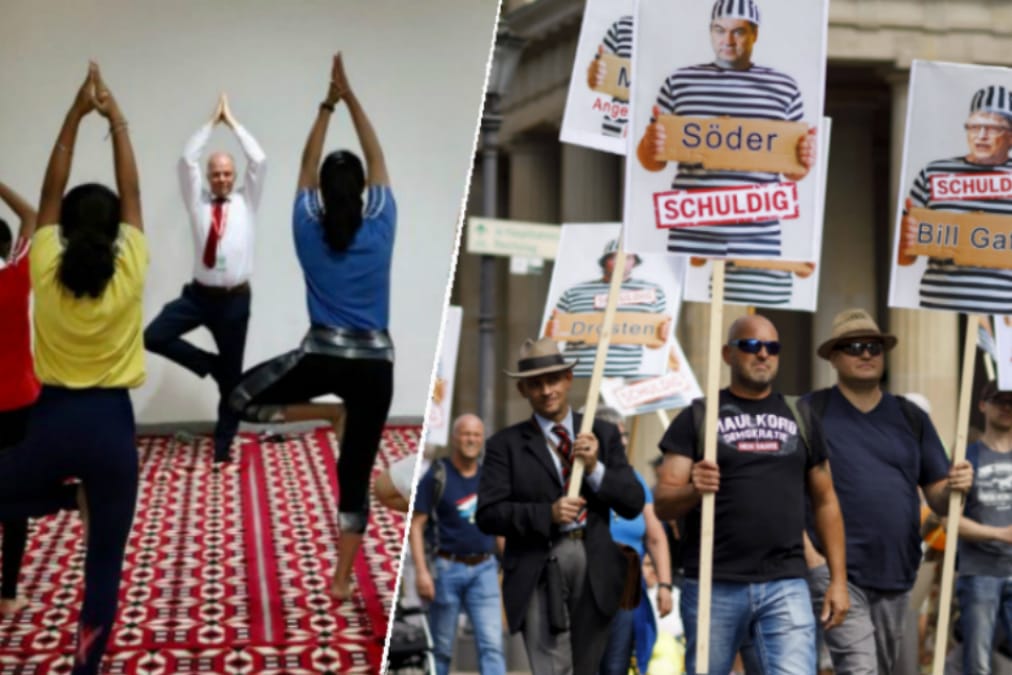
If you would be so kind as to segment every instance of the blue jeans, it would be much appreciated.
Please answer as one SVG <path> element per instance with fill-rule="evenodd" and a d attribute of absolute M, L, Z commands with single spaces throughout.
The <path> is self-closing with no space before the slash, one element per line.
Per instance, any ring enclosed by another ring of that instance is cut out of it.
<path fill-rule="evenodd" d="M 816 626 L 806 579 L 796 578 L 757 583 L 739 583 L 717 582 L 712 583 L 709 667 L 709 673 L 730 673 L 736 653 L 747 637 L 751 641 L 757 662 L 765 675 L 808 675 L 816 672 Z M 686 579 L 681 591 L 680 608 L 687 639 L 686 674 L 695 675 L 699 583 L 694 579 Z"/>
<path fill-rule="evenodd" d="M 972 576 L 958 577 L 956 589 L 960 610 L 960 625 L 963 636 L 963 675 L 990 675 L 997 620 L 1001 620 L 1006 635 L 1012 635 L 1012 577 Z"/>
<path fill-rule="evenodd" d="M 610 627 L 608 641 L 602 656 L 599 675 L 628 675 L 634 647 L 635 610 L 627 610 L 619 609 L 613 619 Z"/>
<path fill-rule="evenodd" d="M 505 675 L 505 661 L 502 644 L 503 640 L 500 593 L 498 578 L 498 563 L 493 556 L 483 562 L 473 566 L 436 557 L 434 568 L 435 584 L 435 598 L 429 609 L 429 615 L 438 675 L 447 675 L 450 669 L 460 610 L 463 606 L 473 626 L 481 675 Z"/>

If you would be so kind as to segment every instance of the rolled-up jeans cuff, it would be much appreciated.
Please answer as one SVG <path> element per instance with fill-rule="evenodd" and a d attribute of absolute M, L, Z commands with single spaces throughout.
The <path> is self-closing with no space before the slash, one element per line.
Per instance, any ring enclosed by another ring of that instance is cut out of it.
<path fill-rule="evenodd" d="M 342 533 L 361 534 L 365 532 L 368 519 L 368 512 L 339 512 L 338 516 L 339 526 Z"/>

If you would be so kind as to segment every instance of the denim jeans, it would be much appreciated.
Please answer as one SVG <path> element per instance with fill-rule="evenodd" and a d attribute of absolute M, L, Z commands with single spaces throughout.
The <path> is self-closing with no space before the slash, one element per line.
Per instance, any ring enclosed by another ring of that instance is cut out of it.
<path fill-rule="evenodd" d="M 1006 635 L 1012 635 L 1012 577 L 997 577 L 972 575 L 958 577 L 956 589 L 960 610 L 960 625 L 963 636 L 963 675 L 986 675 L 992 672 L 992 657 L 997 621 L 1001 620 Z"/>
<path fill-rule="evenodd" d="M 608 638 L 608 642 L 601 660 L 599 675 L 627 675 L 630 669 L 630 664 L 633 656 L 635 619 L 635 610 L 629 610 L 619 609 L 612 621 Z"/>
<path fill-rule="evenodd" d="M 750 641 L 758 664 L 765 675 L 809 675 L 816 672 L 816 628 L 807 582 L 800 577 L 766 582 L 746 583 L 712 582 L 709 666 L 709 673 L 726 673 L 731 671 L 735 654 L 747 637 Z M 686 675 L 695 675 L 699 585 L 697 579 L 685 579 L 680 598 L 680 608 L 687 638 Z"/>
<path fill-rule="evenodd" d="M 481 675 L 505 675 L 505 668 L 501 607 L 497 560 L 493 557 L 477 565 L 469 565 L 436 557 L 434 568 L 435 584 L 435 598 L 429 609 L 429 618 L 432 634 L 438 675 L 446 675 L 450 672 L 459 614 L 462 608 L 466 611 L 473 627 Z"/>

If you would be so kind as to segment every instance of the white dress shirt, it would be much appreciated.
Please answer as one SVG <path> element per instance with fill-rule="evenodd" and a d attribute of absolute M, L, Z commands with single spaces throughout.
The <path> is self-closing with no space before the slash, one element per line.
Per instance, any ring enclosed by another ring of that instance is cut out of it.
<path fill-rule="evenodd" d="M 225 205 L 225 224 L 224 235 L 218 242 L 215 268 L 207 268 L 202 261 L 212 218 L 212 195 L 204 186 L 204 169 L 199 162 L 213 130 L 213 124 L 209 122 L 200 128 L 186 143 L 179 165 L 179 177 L 182 196 L 190 220 L 195 252 L 193 278 L 201 284 L 219 287 L 232 287 L 249 281 L 252 274 L 255 238 L 254 231 L 255 216 L 261 199 L 266 168 L 264 151 L 245 128 L 237 124 L 233 130 L 247 159 L 242 188 L 232 190 Z"/>
<path fill-rule="evenodd" d="M 534 416 L 546 439 L 549 449 L 549 454 L 558 473 L 560 482 L 564 484 L 562 477 L 562 465 L 558 453 L 555 449 L 561 440 L 551 429 L 557 424 L 561 424 L 568 432 L 571 442 L 575 444 L 576 438 L 573 427 L 573 415 L 571 407 L 563 421 L 558 423 L 543 417 L 535 412 Z M 593 471 L 584 474 L 584 479 L 595 493 L 599 490 L 605 471 L 604 463 L 600 461 L 600 448 L 599 455 Z"/>

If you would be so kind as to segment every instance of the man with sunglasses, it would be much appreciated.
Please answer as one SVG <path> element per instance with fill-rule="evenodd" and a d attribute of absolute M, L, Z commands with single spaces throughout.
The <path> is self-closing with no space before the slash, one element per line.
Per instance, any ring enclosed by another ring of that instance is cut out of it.
<path fill-rule="evenodd" d="M 1012 636 L 1012 391 L 1000 391 L 994 382 L 987 382 L 981 390 L 979 407 L 985 416 L 985 431 L 980 440 L 968 447 L 966 456 L 975 468 L 975 482 L 967 497 L 964 513 L 959 526 L 959 576 L 956 587 L 963 640 L 963 673 L 991 673 L 996 624 L 1000 619 L 1006 636 Z"/>
<path fill-rule="evenodd" d="M 965 178 L 969 179 L 1008 174 L 1012 169 L 1009 153 L 1012 148 L 1012 92 L 999 84 L 979 89 L 971 99 L 968 117 L 964 125 L 967 154 L 933 161 L 921 170 L 913 184 L 902 220 L 902 240 L 900 244 L 900 265 L 913 264 L 917 257 L 905 254 L 905 250 L 916 243 L 919 223 L 909 212 L 912 207 L 924 207 L 934 210 L 1012 216 L 1012 198 L 958 191 L 945 192 L 934 188 L 937 179 Z M 929 258 L 920 285 L 920 307 L 986 314 L 1005 312 L 1012 300 L 1012 269 L 987 268 L 958 265 L 951 259 Z"/>
<path fill-rule="evenodd" d="M 898 343 L 895 336 L 882 333 L 870 315 L 862 309 L 848 309 L 834 317 L 831 337 L 818 347 L 818 356 L 829 361 L 837 373 L 837 386 L 811 393 L 803 399 L 823 434 L 832 459 L 833 480 L 846 527 L 846 560 L 851 612 L 839 628 L 824 635 L 837 675 L 893 673 L 898 656 L 909 598 L 921 558 L 919 485 L 930 507 L 939 515 L 946 515 L 950 490 L 968 491 L 974 472 L 966 460 L 950 467 L 941 440 L 927 415 L 911 402 L 883 391 L 884 354 Z M 809 526 L 805 542 L 813 600 L 826 587 L 829 577 L 818 536 Z"/>
<path fill-rule="evenodd" d="M 843 525 L 828 465 L 826 449 L 818 429 L 806 420 L 799 420 L 792 402 L 773 390 L 781 349 L 776 328 L 767 318 L 753 314 L 733 322 L 721 354 L 731 370 L 731 385 L 719 393 L 717 462 L 702 461 L 703 407 L 696 401 L 673 421 L 658 446 L 665 453 L 655 492 L 655 512 L 662 521 L 686 516 L 683 544 L 684 581 L 679 605 L 687 636 L 686 672 L 695 674 L 701 499 L 703 493 L 715 493 L 715 508 L 709 673 L 729 673 L 736 653 L 745 643 L 751 645 L 755 668 L 764 673 L 816 673 L 816 626 L 805 576 L 806 570 L 803 542 L 804 512 L 799 507 L 808 491 L 815 511 L 816 528 L 826 547 L 833 577 L 816 610 L 825 629 L 840 625 L 848 611 Z"/>

